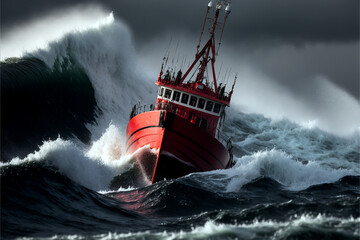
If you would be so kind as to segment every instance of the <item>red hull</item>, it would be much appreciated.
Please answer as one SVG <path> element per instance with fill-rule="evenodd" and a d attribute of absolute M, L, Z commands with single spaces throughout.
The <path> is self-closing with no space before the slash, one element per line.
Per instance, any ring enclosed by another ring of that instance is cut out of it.
<path fill-rule="evenodd" d="M 227 168 L 230 164 L 230 155 L 227 149 L 218 140 L 202 129 L 182 118 L 166 110 L 156 110 L 147 112 L 137 115 L 130 120 L 127 127 L 127 153 L 131 154 L 140 148 L 146 145 L 150 145 L 150 148 L 160 150 L 157 159 L 139 159 L 138 165 L 142 168 L 146 178 L 153 183 L 165 179 L 170 179 L 180 177 L 188 174 L 192 172 L 200 172 Z"/>

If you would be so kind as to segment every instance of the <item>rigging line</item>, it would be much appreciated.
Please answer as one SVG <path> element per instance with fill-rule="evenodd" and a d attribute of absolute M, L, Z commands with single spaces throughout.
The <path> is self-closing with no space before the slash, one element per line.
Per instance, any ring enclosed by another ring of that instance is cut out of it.
<path fill-rule="evenodd" d="M 170 47 L 172 43 L 172 35 L 171 38 L 170 38 L 168 46 L 166 51 L 164 55 L 165 60 L 164 69 L 165 71 L 167 64 L 170 53 Z"/>
<path fill-rule="evenodd" d="M 178 55 L 178 57 L 176 61 L 176 64 L 180 63 L 179 62 L 180 55 Z"/>
<path fill-rule="evenodd" d="M 167 57 L 164 58 L 166 58 L 164 68 L 165 70 L 166 68 L 169 56 L 170 53 L 168 53 Z"/>
<path fill-rule="evenodd" d="M 208 14 L 211 7 L 212 3 L 209 3 L 208 6 L 207 11 L 205 16 L 204 21 L 201 32 L 198 45 L 197 46 L 197 54 L 199 51 L 200 46 L 201 42 L 201 39 L 203 34 L 207 19 Z"/>
<path fill-rule="evenodd" d="M 225 74 L 223 75 L 221 83 L 223 83 L 224 85 L 225 79 L 225 78 L 228 73 L 229 68 L 227 68 Z"/>
<path fill-rule="evenodd" d="M 206 64 L 205 72 L 206 70 L 206 76 L 207 74 L 206 79 L 206 86 L 208 86 L 208 80 L 210 77 L 208 72 L 208 68 Z"/>
<path fill-rule="evenodd" d="M 178 48 L 180 40 L 178 40 L 177 44 L 174 55 L 175 57 L 178 49 Z"/>
<path fill-rule="evenodd" d="M 220 76 L 221 71 L 222 69 L 223 63 L 222 61 L 219 72 L 218 73 L 217 79 L 219 79 L 221 78 L 219 78 Z"/>
<path fill-rule="evenodd" d="M 172 35 L 171 38 L 170 38 L 168 46 L 166 51 L 164 55 L 164 56 L 168 55 L 169 51 L 172 41 Z"/>
<path fill-rule="evenodd" d="M 172 60 L 173 60 L 174 63 L 174 59 L 176 56 L 179 44 L 179 40 L 178 40 L 175 50 L 174 55 Z"/>
<path fill-rule="evenodd" d="M 229 79 L 231 72 L 232 68 L 231 70 L 231 66 L 228 74 L 228 75 L 226 79 L 226 83 L 224 84 L 228 84 Z"/>
<path fill-rule="evenodd" d="M 186 61 L 186 60 L 185 56 L 184 56 L 182 61 L 180 69 L 182 69 Z"/>
<path fill-rule="evenodd" d="M 194 75 L 197 71 L 201 65 L 198 65 L 196 69 L 194 71 L 188 82 L 192 79 Z"/>
<path fill-rule="evenodd" d="M 179 44 L 179 40 L 178 40 L 176 48 L 172 59 L 171 72 L 171 74 L 173 69 L 175 73 L 174 64 L 174 58 L 176 58 L 176 54 L 178 49 Z"/>

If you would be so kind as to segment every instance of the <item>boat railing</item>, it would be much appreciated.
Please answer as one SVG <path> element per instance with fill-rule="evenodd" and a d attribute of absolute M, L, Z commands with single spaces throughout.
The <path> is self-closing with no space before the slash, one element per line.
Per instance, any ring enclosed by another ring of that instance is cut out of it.
<path fill-rule="evenodd" d="M 168 79 L 166 78 L 160 78 L 159 80 L 158 78 L 158 83 L 160 83 L 163 85 L 173 86 L 177 86 L 181 88 L 185 88 L 187 90 L 195 90 L 203 93 L 215 98 L 218 98 L 219 100 L 230 101 L 230 93 L 224 91 L 226 86 L 221 86 L 218 88 L 219 93 L 217 95 L 215 92 L 212 88 L 205 86 L 204 88 L 200 89 L 195 87 L 195 83 L 193 82 L 180 83 L 180 82 L 173 78 Z"/>
<path fill-rule="evenodd" d="M 130 119 L 131 119 L 137 115 L 141 114 L 142 113 L 155 110 L 157 104 L 156 103 L 154 104 L 141 105 L 141 102 L 138 102 L 138 103 L 134 105 L 131 111 L 130 115 Z"/>
<path fill-rule="evenodd" d="M 179 106 L 171 103 L 164 103 L 160 102 L 160 103 L 147 104 L 143 105 L 142 106 L 140 102 L 133 106 L 130 116 L 130 119 L 142 113 L 155 110 L 166 110 L 175 114 L 182 117 L 185 117 L 190 115 L 195 117 L 202 117 L 202 115 L 201 114 L 197 114 L 192 111 L 189 110 L 184 107 Z"/>
<path fill-rule="evenodd" d="M 190 115 L 190 111 L 191 112 L 191 116 L 196 118 L 200 118 L 204 117 L 200 114 L 197 114 L 187 109 L 177 105 L 169 103 L 158 103 L 146 104 L 142 105 L 141 102 L 139 102 L 133 106 L 130 116 L 130 119 L 142 113 L 155 110 L 155 109 L 160 110 L 166 110 L 173 113 L 186 119 L 186 117 Z M 221 127 L 217 127 L 215 136 L 222 144 L 228 148 L 229 152 L 231 152 L 230 149 L 232 149 L 232 144 L 231 137 L 226 136 L 221 130 Z"/>

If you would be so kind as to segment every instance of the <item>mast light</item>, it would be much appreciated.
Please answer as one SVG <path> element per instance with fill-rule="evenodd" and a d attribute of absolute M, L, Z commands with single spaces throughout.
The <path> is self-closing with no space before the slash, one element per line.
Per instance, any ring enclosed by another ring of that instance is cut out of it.
<path fill-rule="evenodd" d="M 218 2 L 217 7 L 216 5 L 216 10 L 221 10 L 222 6 L 221 2 Z"/>
<path fill-rule="evenodd" d="M 228 13 L 232 12 L 231 11 L 231 7 L 230 3 L 228 4 L 227 5 L 225 9 L 225 12 Z"/>

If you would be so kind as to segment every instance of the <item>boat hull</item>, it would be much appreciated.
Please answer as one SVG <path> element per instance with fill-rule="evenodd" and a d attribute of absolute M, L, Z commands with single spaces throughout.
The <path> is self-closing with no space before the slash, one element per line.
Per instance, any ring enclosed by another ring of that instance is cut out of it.
<path fill-rule="evenodd" d="M 152 160 L 141 158 L 137 159 L 137 162 L 145 176 L 152 183 L 167 179 L 177 178 L 193 172 L 201 172 L 227 168 L 230 164 L 230 155 L 227 149 L 218 140 L 202 129 L 177 115 L 165 110 L 156 110 L 140 114 L 132 118 L 129 122 L 127 128 L 127 153 L 131 154 L 147 144 L 153 149 L 157 149 L 158 153 L 157 158 Z"/>

